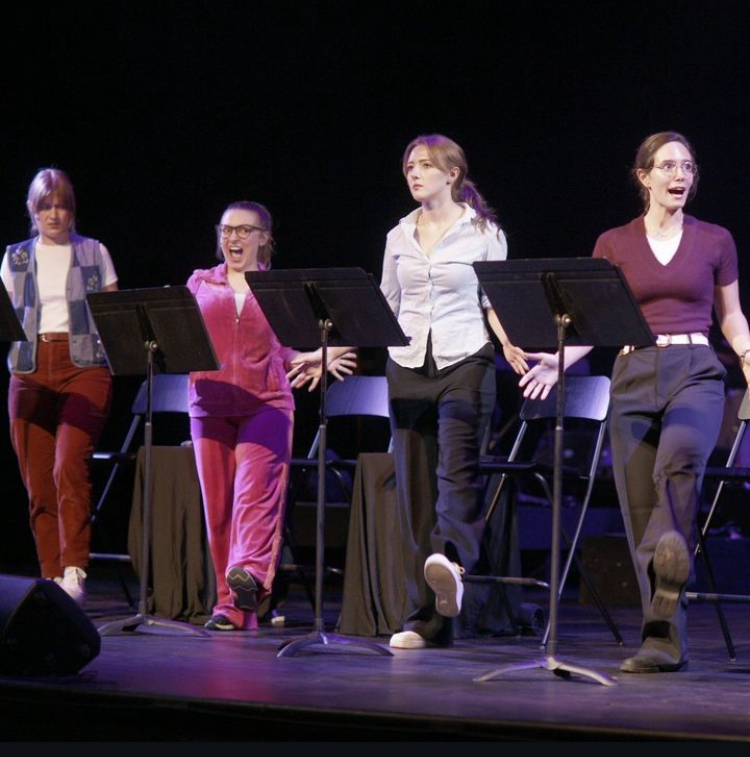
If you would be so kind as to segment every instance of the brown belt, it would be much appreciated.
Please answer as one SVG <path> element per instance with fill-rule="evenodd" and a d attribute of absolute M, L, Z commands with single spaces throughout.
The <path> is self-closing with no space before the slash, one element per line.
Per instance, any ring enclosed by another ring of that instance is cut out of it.
<path fill-rule="evenodd" d="M 40 333 L 38 336 L 38 340 L 41 342 L 59 342 L 68 341 L 69 335 L 67 332 L 49 332 L 47 333 Z"/>

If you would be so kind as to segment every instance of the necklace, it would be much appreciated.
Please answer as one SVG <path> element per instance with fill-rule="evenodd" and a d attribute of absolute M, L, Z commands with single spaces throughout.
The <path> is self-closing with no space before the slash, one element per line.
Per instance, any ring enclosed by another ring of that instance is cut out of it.
<path fill-rule="evenodd" d="M 669 239 L 682 232 L 682 223 L 680 223 L 666 228 L 650 229 L 646 229 L 647 236 L 654 239 L 661 240 Z"/>

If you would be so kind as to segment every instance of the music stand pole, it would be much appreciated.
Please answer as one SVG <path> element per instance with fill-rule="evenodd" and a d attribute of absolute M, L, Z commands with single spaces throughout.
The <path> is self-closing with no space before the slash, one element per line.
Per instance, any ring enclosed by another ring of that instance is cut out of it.
<path fill-rule="evenodd" d="M 315 616 L 313 630 L 310 634 L 282 643 L 276 657 L 289 657 L 309 646 L 319 644 L 325 645 L 342 644 L 363 647 L 384 656 L 393 656 L 389 650 L 374 642 L 326 632 L 323 614 L 323 607 L 325 536 L 325 476 L 327 464 L 327 411 L 326 407 L 328 352 L 328 339 L 334 323 L 328 318 L 320 318 L 319 323 L 321 350 L 321 378 L 319 383 L 320 399 L 319 439 L 317 465 L 318 475 L 316 509 L 316 571 L 315 594 Z"/>
<path fill-rule="evenodd" d="M 321 362 L 319 443 L 317 463 L 318 477 L 316 510 L 316 566 L 314 630 L 309 634 L 281 644 L 277 657 L 292 656 L 308 646 L 342 644 L 361 647 L 385 656 L 392 656 L 392 652 L 379 644 L 362 639 L 327 633 L 324 627 L 322 604 L 324 569 L 325 475 L 327 464 L 327 415 L 326 408 L 328 348 L 332 342 L 339 346 L 366 347 L 382 347 L 409 343 L 382 293 L 370 275 L 357 268 L 250 272 L 246 274 L 246 280 L 271 326 L 282 344 L 320 345 L 322 356 Z"/>
<path fill-rule="evenodd" d="M 553 477 L 549 631 L 546 658 L 512 664 L 495 669 L 477 677 L 475 681 L 489 681 L 507 672 L 527 669 L 542 668 L 566 679 L 577 673 L 606 686 L 616 685 L 612 676 L 557 660 L 560 565 L 560 536 L 561 532 L 565 350 L 567 344 L 594 346 L 653 345 L 653 336 L 620 269 L 603 259 L 569 258 L 565 259 L 477 262 L 474 266 L 481 284 L 511 340 L 528 348 L 549 349 L 556 343 L 558 354 L 558 374 Z"/>
<path fill-rule="evenodd" d="M 187 373 L 191 371 L 217 370 L 218 363 L 195 299 L 186 287 L 167 287 L 163 288 L 91 293 L 86 298 L 104 347 L 111 372 L 116 375 L 146 375 L 146 403 L 144 433 L 145 468 L 143 477 L 142 552 L 138 613 L 131 617 L 106 623 L 98 629 L 101 636 L 130 631 L 152 634 L 208 636 L 208 632 L 187 623 L 156 617 L 148 613 L 148 596 L 151 544 L 153 413 L 154 376 L 157 366 L 162 373 Z"/>
<path fill-rule="evenodd" d="M 558 377 L 554 439 L 553 468 L 552 534 L 551 547 L 549 630 L 546 656 L 540 659 L 512 664 L 494 669 L 475 678 L 477 682 L 489 681 L 507 672 L 529 669 L 543 668 L 562 678 L 569 678 L 574 674 L 590 678 L 605 686 L 616 686 L 615 680 L 606 674 L 581 666 L 573 665 L 557 659 L 559 587 L 561 513 L 562 501 L 562 477 L 564 430 L 564 415 L 565 349 L 567 328 L 572 324 L 570 316 L 566 314 L 557 314 L 555 318 L 558 337 Z"/>
<path fill-rule="evenodd" d="M 140 575 L 138 611 L 136 615 L 124 619 L 112 621 L 103 625 L 97 629 L 101 637 L 127 631 L 151 634 L 209 636 L 208 632 L 185 623 L 150 615 L 148 611 L 148 589 L 150 573 L 150 548 L 152 493 L 151 486 L 153 431 L 153 359 L 159 345 L 153 339 L 144 343 L 147 355 L 147 395 L 144 429 L 144 461 L 142 527 L 142 562 Z"/>
<path fill-rule="evenodd" d="M 329 319 L 321 320 L 319 324 L 322 350 L 319 409 L 319 437 L 317 467 L 318 476 L 316 498 L 316 568 L 314 632 L 324 634 L 325 630 L 324 626 L 322 600 L 324 586 L 325 514 L 325 480 L 327 449 L 327 410 L 326 406 L 328 355 L 328 337 L 332 327 L 332 323 Z"/>

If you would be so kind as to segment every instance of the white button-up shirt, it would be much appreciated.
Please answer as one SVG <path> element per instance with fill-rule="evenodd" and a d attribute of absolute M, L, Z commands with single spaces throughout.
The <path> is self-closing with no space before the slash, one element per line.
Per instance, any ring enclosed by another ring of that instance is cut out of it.
<path fill-rule="evenodd" d="M 419 368 L 424 364 L 428 335 L 432 332 L 432 353 L 438 370 L 450 366 L 476 352 L 489 341 L 482 310 L 491 306 L 482 292 L 472 264 L 476 261 L 503 260 L 507 258 L 507 244 L 503 232 L 490 222 L 483 232 L 476 226 L 476 212 L 467 205 L 464 213 L 427 256 L 417 240 L 416 225 L 420 208 L 403 218 L 387 235 L 381 288 L 403 331 L 412 340 L 407 347 L 389 347 L 390 357 L 402 367 Z"/>

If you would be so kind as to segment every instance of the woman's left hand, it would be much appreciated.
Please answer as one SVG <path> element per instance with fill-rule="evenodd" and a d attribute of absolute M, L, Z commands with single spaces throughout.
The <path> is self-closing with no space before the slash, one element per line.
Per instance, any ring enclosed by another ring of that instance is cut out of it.
<path fill-rule="evenodd" d="M 299 352 L 290 362 L 292 366 L 287 375 L 293 389 L 300 388 L 308 384 L 308 391 L 312 391 L 318 386 L 322 373 L 322 349 L 311 352 Z M 328 371 L 336 378 L 342 380 L 348 375 L 352 374 L 356 364 L 356 352 L 347 351 L 332 359 L 328 365 Z"/>

